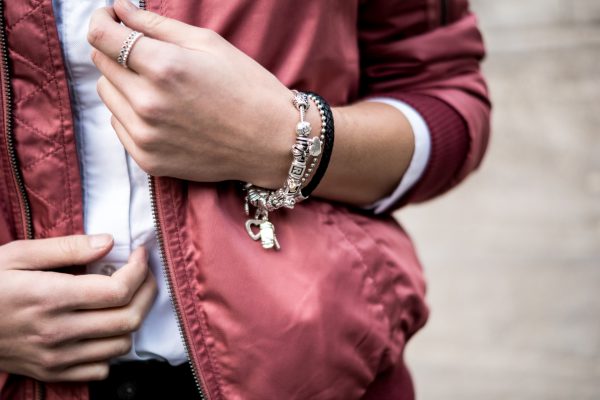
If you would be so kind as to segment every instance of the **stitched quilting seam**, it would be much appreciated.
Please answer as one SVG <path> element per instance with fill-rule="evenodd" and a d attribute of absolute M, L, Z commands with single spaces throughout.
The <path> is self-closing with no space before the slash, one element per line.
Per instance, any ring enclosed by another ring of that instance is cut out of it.
<path fill-rule="evenodd" d="M 61 211 L 59 207 L 55 205 L 54 205 L 45 197 L 38 192 L 32 189 L 30 185 L 26 184 L 25 183 L 25 187 L 27 188 L 29 194 L 32 195 L 42 202 L 42 203 L 48 207 L 60 212 Z"/>
<path fill-rule="evenodd" d="M 33 168 L 36 165 L 61 150 L 61 147 L 57 147 L 55 148 L 49 152 L 41 155 L 32 160 L 31 161 L 31 162 L 25 165 L 22 165 L 21 169 L 24 170 L 29 170 Z"/>
<path fill-rule="evenodd" d="M 36 95 L 42 91 L 51 83 L 55 80 L 55 78 L 51 78 L 46 80 L 40 84 L 35 84 L 36 88 L 26 95 L 24 96 L 14 103 L 15 106 L 19 106 L 23 103 L 34 97 Z"/>
<path fill-rule="evenodd" d="M 40 0 L 40 3 L 28 12 L 22 16 L 10 26 L 6 26 L 6 30 L 9 34 L 11 30 L 31 15 L 33 14 L 41 8 L 42 4 Z"/>
<path fill-rule="evenodd" d="M 53 76 L 51 72 L 47 71 L 47 70 L 31 60 L 31 59 L 17 51 L 13 48 L 10 48 L 9 50 L 12 57 L 17 59 L 21 59 L 19 60 L 24 63 L 31 68 L 39 72 L 42 72 L 46 77 L 46 79 L 50 79 L 54 77 Z"/>
<path fill-rule="evenodd" d="M 60 128 L 61 137 L 63 148 L 64 158 L 67 164 L 63 166 L 63 177 L 66 178 L 67 195 L 68 201 L 68 207 L 62 211 L 70 217 L 70 226 L 71 232 L 74 232 L 74 225 L 72 215 L 73 206 L 72 201 L 72 192 L 69 169 L 70 167 L 70 158 L 65 143 L 65 127 L 64 106 L 60 88 L 56 76 L 55 60 L 50 45 L 50 35 L 46 18 L 52 19 L 52 17 L 45 8 L 42 8 L 44 29 L 46 34 L 46 42 L 52 66 L 53 66 L 52 77 L 53 75 L 59 104 Z"/>
<path fill-rule="evenodd" d="M 57 227 L 61 225 L 62 225 L 68 221 L 69 217 L 65 215 L 62 216 L 62 217 L 54 221 L 53 222 L 50 226 L 45 227 L 42 231 L 38 232 L 37 231 L 37 235 L 40 239 L 41 238 L 47 237 L 48 234 Z"/>
<path fill-rule="evenodd" d="M 57 140 L 51 137 L 50 134 L 46 133 L 35 127 L 31 125 L 27 122 L 21 118 L 15 115 L 14 117 L 14 121 L 19 123 L 22 126 L 31 132 L 42 138 L 47 140 L 61 147 L 65 146 Z"/>

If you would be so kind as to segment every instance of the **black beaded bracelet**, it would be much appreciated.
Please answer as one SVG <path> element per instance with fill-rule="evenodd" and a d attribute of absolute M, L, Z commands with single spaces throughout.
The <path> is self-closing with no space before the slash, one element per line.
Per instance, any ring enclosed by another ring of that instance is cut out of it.
<path fill-rule="evenodd" d="M 322 97 L 315 93 L 311 92 L 307 92 L 309 98 L 315 102 L 319 111 L 322 124 L 322 127 L 320 133 L 323 147 L 320 161 L 311 181 L 303 187 L 300 192 L 302 197 L 305 198 L 309 197 L 319 184 L 324 176 L 329 164 L 332 153 L 334 141 L 334 131 L 335 131 L 333 115 L 330 106 Z"/>

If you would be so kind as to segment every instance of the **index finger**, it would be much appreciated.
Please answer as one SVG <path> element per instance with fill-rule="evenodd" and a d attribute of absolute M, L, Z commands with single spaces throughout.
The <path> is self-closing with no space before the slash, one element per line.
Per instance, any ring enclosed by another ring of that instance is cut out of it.
<path fill-rule="evenodd" d="M 99 309 L 121 307 L 128 304 L 145 280 L 148 273 L 147 256 L 144 248 L 140 247 L 132 253 L 127 264 L 118 270 L 110 276 L 95 274 L 73 276 L 73 286 L 75 290 L 67 297 L 63 303 L 63 307 L 72 310 Z"/>

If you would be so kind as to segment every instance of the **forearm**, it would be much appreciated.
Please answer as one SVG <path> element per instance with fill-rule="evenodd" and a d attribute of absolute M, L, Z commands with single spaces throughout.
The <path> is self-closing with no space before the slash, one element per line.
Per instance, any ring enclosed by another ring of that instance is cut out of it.
<path fill-rule="evenodd" d="M 315 192 L 315 196 L 359 206 L 368 205 L 390 194 L 398 184 L 409 166 L 414 149 L 414 136 L 409 122 L 400 111 L 393 107 L 382 103 L 362 102 L 350 106 L 333 109 L 336 128 L 335 144 L 330 165 L 322 182 Z"/>

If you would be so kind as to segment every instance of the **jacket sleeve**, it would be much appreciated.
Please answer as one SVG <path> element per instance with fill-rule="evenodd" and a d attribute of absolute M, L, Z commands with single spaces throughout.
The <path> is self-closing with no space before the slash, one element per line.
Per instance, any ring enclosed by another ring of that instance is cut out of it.
<path fill-rule="evenodd" d="M 427 167 L 419 182 L 402 198 L 390 208 L 390 212 L 410 202 L 421 202 L 442 194 L 460 182 L 480 164 L 487 146 L 490 132 L 490 114 L 491 106 L 485 81 L 480 72 L 480 63 L 486 54 L 475 16 L 469 12 L 467 0 L 363 0 L 359 10 L 359 42 L 361 61 L 361 98 L 380 97 L 390 97 L 406 102 L 418 111 L 426 121 L 431 135 L 431 153 Z"/>

